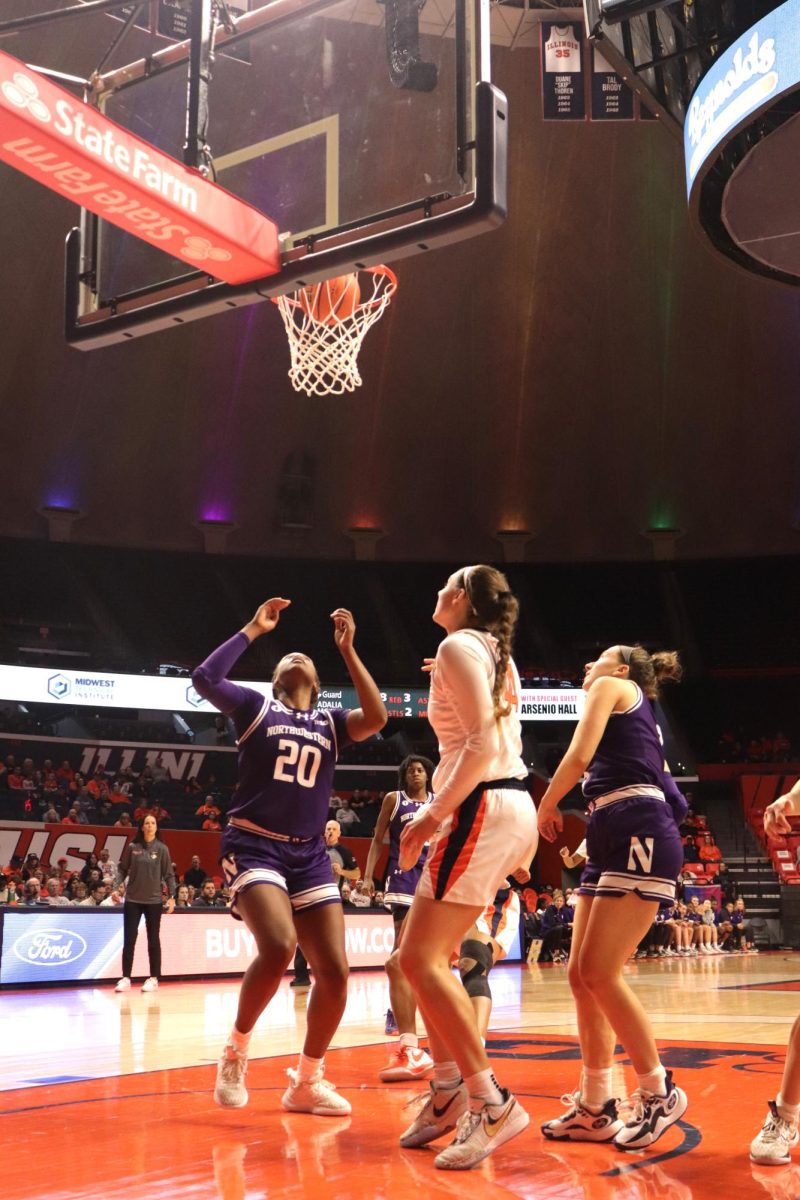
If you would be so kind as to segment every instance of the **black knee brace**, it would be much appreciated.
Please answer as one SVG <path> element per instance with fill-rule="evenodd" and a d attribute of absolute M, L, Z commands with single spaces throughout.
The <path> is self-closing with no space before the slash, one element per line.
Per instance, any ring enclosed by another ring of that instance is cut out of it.
<path fill-rule="evenodd" d="M 460 949 L 459 970 L 463 986 L 470 997 L 485 997 L 491 999 L 491 992 L 488 980 L 488 976 L 493 964 L 493 951 L 491 946 L 474 939 L 467 939 L 461 945 Z M 467 967 L 468 962 L 473 965 Z"/>

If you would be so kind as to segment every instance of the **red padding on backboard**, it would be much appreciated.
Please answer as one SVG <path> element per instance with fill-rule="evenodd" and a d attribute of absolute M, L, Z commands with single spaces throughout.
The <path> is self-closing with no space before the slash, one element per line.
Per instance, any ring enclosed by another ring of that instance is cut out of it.
<path fill-rule="evenodd" d="M 0 51 L 0 160 L 137 237 L 231 285 L 278 273 L 281 268 L 277 225 L 249 205 L 115 123 L 5 52 Z"/>

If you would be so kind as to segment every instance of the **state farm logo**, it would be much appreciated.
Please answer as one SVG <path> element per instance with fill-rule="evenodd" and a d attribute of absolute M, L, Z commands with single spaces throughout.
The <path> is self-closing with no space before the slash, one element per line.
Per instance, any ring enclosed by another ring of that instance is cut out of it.
<path fill-rule="evenodd" d="M 69 679 L 61 674 L 57 674 L 48 678 L 48 693 L 54 698 L 58 700 L 63 699 L 70 694 L 71 688 L 71 683 Z"/>
<path fill-rule="evenodd" d="M 13 945 L 13 954 L 24 963 L 40 966 L 55 967 L 75 962 L 85 954 L 88 948 L 85 939 L 72 930 L 53 928 L 44 930 L 35 930 L 19 937 Z"/>
<path fill-rule="evenodd" d="M 0 89 L 7 100 L 17 108 L 26 109 L 39 121 L 46 123 L 50 121 L 51 115 L 47 105 L 41 100 L 37 86 L 29 77 L 20 72 L 16 72 L 10 81 L 4 81 Z"/>
<path fill-rule="evenodd" d="M 210 260 L 219 262 L 231 260 L 232 256 L 230 252 L 221 248 L 214 247 L 208 239 L 198 236 L 190 236 L 185 239 L 183 247 L 184 254 L 189 258 L 198 261 Z"/>

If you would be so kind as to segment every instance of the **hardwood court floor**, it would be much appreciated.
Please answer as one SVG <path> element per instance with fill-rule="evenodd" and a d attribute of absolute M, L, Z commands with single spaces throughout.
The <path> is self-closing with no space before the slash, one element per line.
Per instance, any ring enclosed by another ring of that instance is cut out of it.
<path fill-rule="evenodd" d="M 388 992 L 383 974 L 362 972 L 352 976 L 348 1009 L 325 1071 L 354 1105 L 351 1118 L 319 1118 L 282 1112 L 279 1100 L 302 1033 L 306 1000 L 283 986 L 253 1037 L 247 1109 L 222 1112 L 211 1101 L 215 1059 L 235 1011 L 236 981 L 164 985 L 156 995 L 116 994 L 107 987 L 0 993 L 0 1139 L 4 1192 L 18 1200 L 177 1198 L 379 1200 L 466 1195 L 472 1200 L 715 1200 L 769 1196 L 773 1200 L 800 1198 L 800 1165 L 760 1169 L 749 1162 L 747 1147 L 777 1089 L 786 1039 L 800 1001 L 800 954 L 648 961 L 629 967 L 630 978 L 656 1023 L 664 1059 L 691 1098 L 686 1118 L 647 1153 L 623 1155 L 609 1147 L 550 1143 L 539 1134 L 539 1123 L 561 1111 L 560 1095 L 576 1086 L 578 1057 L 564 968 L 499 967 L 492 976 L 496 1002 L 489 1052 L 499 1078 L 515 1091 L 531 1114 L 530 1129 L 466 1176 L 435 1171 L 432 1151 L 400 1151 L 396 1136 L 410 1120 L 404 1105 L 422 1089 L 417 1085 L 381 1085 L 376 1075 L 386 1056 L 382 1027 Z M 633 1080 L 621 1049 L 617 1055 L 619 1082 Z"/>

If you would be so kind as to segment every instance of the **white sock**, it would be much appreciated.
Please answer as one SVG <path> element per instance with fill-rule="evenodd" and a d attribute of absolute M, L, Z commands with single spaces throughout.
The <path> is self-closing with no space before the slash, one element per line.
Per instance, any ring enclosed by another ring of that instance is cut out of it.
<path fill-rule="evenodd" d="M 298 1064 L 298 1081 L 308 1081 L 318 1072 L 322 1075 L 324 1067 L 324 1058 L 317 1059 L 309 1057 L 301 1052 Z"/>
<path fill-rule="evenodd" d="M 489 1104 L 501 1104 L 505 1098 L 490 1067 L 469 1077 L 465 1077 L 464 1081 L 471 1099 L 478 1099 Z"/>
<path fill-rule="evenodd" d="M 434 1086 L 436 1090 L 453 1090 L 458 1087 L 462 1079 L 460 1071 L 457 1065 L 454 1061 L 447 1061 L 434 1064 Z"/>
<path fill-rule="evenodd" d="M 585 1067 L 583 1069 L 580 1089 L 581 1101 L 588 1108 L 599 1113 L 606 1103 L 612 1096 L 612 1068 L 592 1069 Z"/>
<path fill-rule="evenodd" d="M 779 1092 L 776 1099 L 776 1106 L 782 1119 L 796 1125 L 800 1116 L 800 1105 L 791 1105 L 787 1104 Z"/>
<path fill-rule="evenodd" d="M 666 1096 L 666 1070 L 660 1062 L 657 1067 L 651 1072 L 641 1075 L 637 1075 L 638 1085 L 642 1090 L 648 1092 L 661 1096 Z"/>
<path fill-rule="evenodd" d="M 234 1026 L 228 1040 L 228 1044 L 234 1047 L 237 1052 L 246 1054 L 253 1031 L 246 1033 L 241 1033 L 234 1024 Z"/>
<path fill-rule="evenodd" d="M 399 1044 L 414 1048 L 419 1048 L 419 1039 L 417 1035 L 413 1033 L 401 1033 L 399 1039 Z"/>

